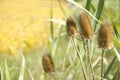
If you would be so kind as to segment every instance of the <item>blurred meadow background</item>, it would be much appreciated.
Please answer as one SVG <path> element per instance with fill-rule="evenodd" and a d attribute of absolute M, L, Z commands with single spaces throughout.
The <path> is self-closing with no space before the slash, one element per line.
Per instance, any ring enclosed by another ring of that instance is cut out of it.
<path fill-rule="evenodd" d="M 120 50 L 120 0 L 0 0 L 0 80 L 50 80 L 50 76 L 45 73 L 42 66 L 42 57 L 44 53 L 49 53 L 51 56 L 53 60 L 55 68 L 55 72 L 52 74 L 52 78 L 51 80 L 84 80 L 80 63 L 75 50 L 74 46 L 70 40 L 67 36 L 66 29 L 66 19 L 70 16 L 72 16 L 75 20 L 76 22 L 77 18 L 77 14 L 78 16 L 81 11 L 83 11 L 87 12 L 93 29 L 94 29 L 94 36 L 91 43 L 90 47 L 91 57 L 92 62 L 94 71 L 97 78 L 96 80 L 100 80 L 100 65 L 101 49 L 98 48 L 97 41 L 97 37 L 98 31 L 100 24 L 96 22 L 96 20 L 101 21 L 99 22 L 106 21 L 111 25 L 110 27 L 112 31 L 113 44 L 115 49 L 111 49 L 106 51 L 104 59 L 104 79 L 107 80 L 120 80 L 120 54 L 119 56 Z M 76 43 L 78 44 L 80 48 L 79 55 L 81 55 L 84 63 L 86 71 L 89 71 L 88 64 L 85 57 L 86 56 L 85 54 L 83 41 L 79 40 Z M 79 30 L 78 33 L 79 35 Z"/>

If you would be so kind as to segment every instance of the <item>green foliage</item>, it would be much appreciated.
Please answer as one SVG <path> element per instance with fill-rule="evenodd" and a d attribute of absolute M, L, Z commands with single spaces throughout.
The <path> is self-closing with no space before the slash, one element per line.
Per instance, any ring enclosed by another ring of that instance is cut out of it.
<path fill-rule="evenodd" d="M 87 0 L 86 5 L 85 9 L 86 8 L 89 12 L 91 5 L 91 1 L 93 0 Z"/>
<path fill-rule="evenodd" d="M 99 0 L 98 7 L 96 12 L 96 16 L 95 17 L 99 20 L 101 14 L 103 9 L 105 0 Z M 95 20 L 94 22 L 94 31 L 96 31 L 96 26 L 97 22 Z"/>
<path fill-rule="evenodd" d="M 112 68 L 112 66 L 113 66 L 116 59 L 116 56 L 115 56 L 110 64 L 104 74 L 104 78 L 108 78 L 108 74 L 109 74 Z"/>
<path fill-rule="evenodd" d="M 50 22 L 50 27 L 51 37 L 52 43 L 54 39 L 54 33 L 53 22 Z M 50 14 L 50 18 L 53 18 L 53 6 L 51 2 L 51 6 L 50 10 L 51 8 L 50 12 L 51 10 Z"/>
<path fill-rule="evenodd" d="M 25 60 L 24 55 L 21 55 L 22 59 L 21 69 L 20 72 L 19 79 L 17 80 L 24 80 L 24 76 L 25 68 Z"/>

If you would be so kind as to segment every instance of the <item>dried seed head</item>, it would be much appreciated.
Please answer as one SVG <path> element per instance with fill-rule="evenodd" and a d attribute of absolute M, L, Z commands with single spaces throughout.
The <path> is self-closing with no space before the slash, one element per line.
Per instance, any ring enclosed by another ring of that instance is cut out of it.
<path fill-rule="evenodd" d="M 67 18 L 66 24 L 67 32 L 68 36 L 71 36 L 76 34 L 77 32 L 76 25 L 72 17 L 71 16 Z"/>
<path fill-rule="evenodd" d="M 112 38 L 111 35 L 110 25 L 107 23 L 105 22 L 101 24 L 100 27 L 98 35 L 98 42 L 99 48 L 102 48 L 107 49 L 111 47 Z"/>
<path fill-rule="evenodd" d="M 46 73 L 49 73 L 54 72 L 54 64 L 50 55 L 48 54 L 44 54 L 42 58 L 42 62 L 43 68 Z"/>
<path fill-rule="evenodd" d="M 79 15 L 78 19 L 81 31 L 81 34 L 83 38 L 88 39 L 92 38 L 93 34 L 92 26 L 91 25 L 88 17 L 86 13 L 84 12 L 83 12 Z"/>

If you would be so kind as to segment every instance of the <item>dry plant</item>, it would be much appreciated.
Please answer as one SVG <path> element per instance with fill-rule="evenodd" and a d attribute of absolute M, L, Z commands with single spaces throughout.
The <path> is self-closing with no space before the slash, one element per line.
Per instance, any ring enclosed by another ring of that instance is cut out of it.
<path fill-rule="evenodd" d="M 77 31 L 75 22 L 71 16 L 67 18 L 66 22 L 66 26 L 67 34 L 68 36 L 72 36 L 76 35 Z"/>
<path fill-rule="evenodd" d="M 88 41 L 92 38 L 93 34 L 92 26 L 91 26 L 88 16 L 86 12 L 82 12 L 79 16 L 78 19 L 80 27 L 80 29 L 81 33 L 80 33 L 83 38 L 83 40 L 87 40 L 86 41 L 85 45 L 86 44 L 87 55 L 89 62 L 92 75 L 93 80 L 95 80 L 95 76 L 92 66 L 92 61 L 91 61 L 89 48 Z"/>
<path fill-rule="evenodd" d="M 100 26 L 99 32 L 98 35 L 98 44 L 99 48 L 102 48 L 101 61 L 101 80 L 104 80 L 102 79 L 103 77 L 104 70 L 102 69 L 104 69 L 103 65 L 104 66 L 103 62 L 104 52 L 105 54 L 105 49 L 109 49 L 111 46 L 112 41 L 111 34 L 110 26 L 107 22 L 103 22 Z"/>
<path fill-rule="evenodd" d="M 54 64 L 52 59 L 50 55 L 51 54 L 44 54 L 42 58 L 42 63 L 44 71 L 49 74 L 50 78 L 50 80 L 52 80 L 52 72 L 54 72 Z"/>

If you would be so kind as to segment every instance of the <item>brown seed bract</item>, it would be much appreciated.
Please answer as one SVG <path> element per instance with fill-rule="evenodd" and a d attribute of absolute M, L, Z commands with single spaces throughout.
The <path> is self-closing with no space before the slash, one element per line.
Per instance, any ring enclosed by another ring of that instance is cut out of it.
<path fill-rule="evenodd" d="M 67 32 L 68 36 L 71 36 L 76 34 L 77 32 L 76 25 L 72 17 L 70 16 L 71 17 L 67 18 L 66 24 Z"/>
<path fill-rule="evenodd" d="M 93 34 L 92 26 L 91 25 L 88 17 L 86 13 L 84 12 L 82 12 L 79 16 L 78 20 L 79 22 L 80 27 L 82 36 L 83 38 L 88 39 L 92 38 Z"/>
<path fill-rule="evenodd" d="M 98 35 L 98 42 L 99 48 L 105 48 L 103 49 L 108 48 L 106 49 L 110 48 L 111 43 L 112 41 L 111 34 L 110 25 L 107 23 L 105 22 L 101 24 L 100 27 Z"/>
<path fill-rule="evenodd" d="M 44 54 L 42 58 L 42 62 L 43 68 L 46 73 L 49 73 L 54 72 L 54 64 L 50 55 L 48 54 Z"/>

